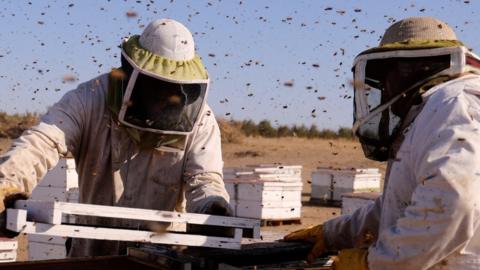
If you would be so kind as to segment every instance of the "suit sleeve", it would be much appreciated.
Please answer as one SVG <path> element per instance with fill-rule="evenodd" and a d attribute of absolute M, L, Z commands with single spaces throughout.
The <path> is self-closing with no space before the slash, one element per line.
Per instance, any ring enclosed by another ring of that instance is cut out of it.
<path fill-rule="evenodd" d="M 382 197 L 379 197 L 372 203 L 366 205 L 356 210 L 350 215 L 344 215 L 328 221 L 324 223 L 323 229 L 326 245 L 329 250 L 338 250 L 348 248 L 368 246 L 377 236 L 382 204 Z"/>
<path fill-rule="evenodd" d="M 184 174 L 186 208 L 188 212 L 201 212 L 214 201 L 220 202 L 228 207 L 229 196 L 225 189 L 223 178 L 223 165 L 220 130 L 213 114 L 210 108 L 206 106 L 202 114 L 198 129 L 194 136 L 192 143 L 186 155 L 186 162 Z"/>
<path fill-rule="evenodd" d="M 39 124 L 25 131 L 18 139 L 14 140 L 11 149 L 0 157 L 0 188 L 30 193 L 37 183 L 43 178 L 47 171 L 56 165 L 60 157 L 67 154 L 67 152 L 75 152 L 80 142 L 83 125 L 83 111 L 82 90 L 78 89 L 67 93 L 59 102 L 52 106 L 44 116 L 40 120 Z"/>

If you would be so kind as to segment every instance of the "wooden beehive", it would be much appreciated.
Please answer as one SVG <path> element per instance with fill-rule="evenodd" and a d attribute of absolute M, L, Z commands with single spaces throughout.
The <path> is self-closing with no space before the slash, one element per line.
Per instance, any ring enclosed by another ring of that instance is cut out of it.
<path fill-rule="evenodd" d="M 53 201 L 72 202 L 78 202 L 78 175 L 75 168 L 75 161 L 71 158 L 68 158 L 60 160 L 55 168 L 49 171 L 32 192 L 32 193 L 30 198 L 34 200 Z M 66 239 L 62 237 L 56 237 L 37 235 L 29 235 L 28 258 L 32 260 L 61 259 L 66 257 L 66 249 L 65 245 Z M 65 221 L 73 223 L 74 221 L 74 217 L 70 215 L 65 215 Z"/>
<path fill-rule="evenodd" d="M 312 201 L 327 201 L 340 202 L 342 193 L 363 192 L 378 192 L 380 189 L 381 174 L 377 168 L 358 169 L 354 168 L 350 169 L 342 169 L 320 168 L 312 173 L 312 183 L 311 197 Z"/>
<path fill-rule="evenodd" d="M 357 193 L 346 193 L 342 194 L 342 204 L 341 213 L 342 215 L 347 214 L 351 214 L 356 210 L 368 204 L 374 203 L 374 201 L 382 194 L 379 192 L 361 192 Z"/>
<path fill-rule="evenodd" d="M 11 262 L 12 262 L 16 261 L 18 244 L 16 239 L 4 238 L 0 238 L 0 263 Z"/>
<path fill-rule="evenodd" d="M 236 216 L 269 220 L 301 219 L 301 194 L 302 190 L 301 171 L 302 166 L 277 166 L 259 165 L 257 166 L 249 166 L 242 168 L 229 168 L 225 169 L 224 178 L 227 191 L 230 196 L 230 204 L 231 204 Z"/>

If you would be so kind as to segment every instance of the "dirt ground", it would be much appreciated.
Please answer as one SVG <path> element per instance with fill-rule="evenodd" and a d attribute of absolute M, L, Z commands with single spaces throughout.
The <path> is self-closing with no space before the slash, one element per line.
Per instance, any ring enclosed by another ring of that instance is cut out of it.
<path fill-rule="evenodd" d="M 302 225 L 291 225 L 262 227 L 262 232 L 270 231 L 278 233 L 284 234 L 302 227 L 321 223 L 340 214 L 339 208 L 317 206 L 309 204 L 311 172 L 318 167 L 349 168 L 378 167 L 383 173 L 385 169 L 385 164 L 368 160 L 363 155 L 360 144 L 355 141 L 338 139 L 337 140 L 293 138 L 244 138 L 238 143 L 229 143 L 223 144 L 223 156 L 226 167 L 235 167 L 252 164 L 263 164 L 274 163 L 286 165 L 302 165 L 303 192 L 302 201 Z M 20 237 L 18 260 L 25 260 L 27 257 L 27 243 L 25 237 Z M 0 152 L 4 152 L 10 146 L 10 140 L 0 139 Z"/>

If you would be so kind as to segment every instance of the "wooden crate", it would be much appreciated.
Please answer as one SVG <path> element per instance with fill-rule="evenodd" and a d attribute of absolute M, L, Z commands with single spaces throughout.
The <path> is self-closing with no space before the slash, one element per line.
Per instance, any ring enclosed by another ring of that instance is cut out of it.
<path fill-rule="evenodd" d="M 381 174 L 378 169 L 374 168 L 362 169 L 340 169 L 320 168 L 312 173 L 312 186 L 311 197 L 312 201 L 319 200 L 338 202 L 341 202 L 341 195 L 344 193 L 359 192 L 378 192 L 380 189 Z"/>
<path fill-rule="evenodd" d="M 352 214 L 355 210 L 364 206 L 368 204 L 374 203 L 374 201 L 382 194 L 379 192 L 362 192 L 360 193 L 348 193 L 342 194 L 342 203 L 341 214 Z"/>

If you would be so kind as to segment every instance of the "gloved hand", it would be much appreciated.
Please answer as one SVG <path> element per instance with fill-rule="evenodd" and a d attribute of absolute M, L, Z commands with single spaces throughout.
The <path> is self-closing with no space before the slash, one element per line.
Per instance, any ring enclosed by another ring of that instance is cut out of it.
<path fill-rule="evenodd" d="M 15 237 L 20 233 L 11 231 L 6 229 L 6 208 L 14 208 L 15 201 L 20 200 L 25 200 L 29 198 L 29 194 L 22 192 L 18 192 L 18 190 L 8 189 L 0 189 L 0 237 L 4 237 L 11 238 Z"/>
<path fill-rule="evenodd" d="M 308 263 L 313 263 L 317 257 L 326 251 L 326 247 L 324 239 L 323 230 L 323 226 L 321 223 L 320 225 L 308 227 L 308 228 L 298 230 L 291 233 L 285 236 L 284 239 L 286 241 L 305 241 L 315 244 L 311 250 L 306 259 Z"/>
<path fill-rule="evenodd" d="M 221 198 L 215 198 L 206 203 L 197 213 L 204 214 L 222 216 L 233 216 L 233 212 L 229 204 L 225 199 Z M 232 237 L 234 234 L 234 228 L 221 227 L 217 226 L 202 225 L 192 224 L 188 224 L 187 228 L 187 232 L 195 234 L 199 234 L 211 236 L 224 236 Z"/>
<path fill-rule="evenodd" d="M 212 215 L 227 216 L 232 216 L 233 212 L 229 204 L 224 200 L 226 199 L 220 198 L 222 199 L 218 199 L 211 201 L 204 206 L 199 212 L 199 213 Z"/>
<path fill-rule="evenodd" d="M 340 250 L 338 256 L 334 257 L 333 270 L 368 270 L 368 265 L 367 261 L 368 249 L 353 248 L 351 249 L 346 249 Z"/>

